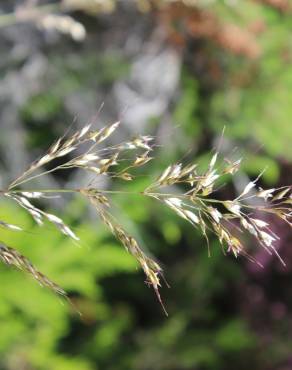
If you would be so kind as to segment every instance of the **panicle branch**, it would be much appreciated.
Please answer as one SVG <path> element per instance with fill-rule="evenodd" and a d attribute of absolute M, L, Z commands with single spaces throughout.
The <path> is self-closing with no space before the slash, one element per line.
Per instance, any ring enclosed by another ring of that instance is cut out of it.
<path fill-rule="evenodd" d="M 25 271 L 29 274 L 43 286 L 48 288 L 54 292 L 63 296 L 66 296 L 66 292 L 58 285 L 52 281 L 42 273 L 36 269 L 32 263 L 25 257 L 13 248 L 7 246 L 1 242 L 0 245 L 0 258 L 4 263 L 8 265 L 12 265 L 21 270 Z"/>
<path fill-rule="evenodd" d="M 241 254 L 248 258 L 252 261 L 258 263 L 248 252 L 239 238 L 236 231 L 245 231 L 255 238 L 260 245 L 269 253 L 274 253 L 284 266 L 285 264 L 276 249 L 275 244 L 279 238 L 270 228 L 268 223 L 258 218 L 266 213 L 274 214 L 292 227 L 292 214 L 291 207 L 292 201 L 291 186 L 264 190 L 256 185 L 262 173 L 253 181 L 249 182 L 238 197 L 232 200 L 219 200 L 210 196 L 217 190 L 216 185 L 221 178 L 226 175 L 233 175 L 239 170 L 241 159 L 233 162 L 228 161 L 226 166 L 220 170 L 215 167 L 218 157 L 218 151 L 211 158 L 207 171 L 199 174 L 195 163 L 184 166 L 180 162 L 167 167 L 152 185 L 147 188 L 144 194 L 155 198 L 161 201 L 181 217 L 185 219 L 200 230 L 205 237 L 209 246 L 206 230 L 213 232 L 221 243 L 223 251 L 232 252 L 236 257 Z M 188 189 L 184 194 L 165 194 L 162 189 L 166 186 L 183 183 Z M 257 202 L 250 202 L 253 197 Z"/>

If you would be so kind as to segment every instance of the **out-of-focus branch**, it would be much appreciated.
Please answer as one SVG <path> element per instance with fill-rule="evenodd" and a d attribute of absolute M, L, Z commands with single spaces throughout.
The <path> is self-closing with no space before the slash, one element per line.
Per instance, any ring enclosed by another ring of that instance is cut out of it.
<path fill-rule="evenodd" d="M 34 21 L 41 16 L 43 16 L 52 12 L 61 11 L 62 7 L 60 3 L 56 3 L 54 4 L 49 4 L 41 5 L 33 7 L 29 6 L 18 7 L 16 10 L 10 13 L 0 15 L 0 27 L 4 27 L 18 23 Z"/>
<path fill-rule="evenodd" d="M 91 14 L 106 13 L 113 11 L 116 3 L 114 0 L 102 0 L 98 1 L 86 0 L 65 0 L 52 4 L 38 5 L 33 1 L 19 6 L 11 13 L 0 15 L 0 28 L 18 23 L 31 23 L 44 30 L 53 30 L 71 36 L 76 41 L 83 41 L 86 35 L 86 31 L 84 25 L 65 13 L 75 11 L 80 11 Z"/>

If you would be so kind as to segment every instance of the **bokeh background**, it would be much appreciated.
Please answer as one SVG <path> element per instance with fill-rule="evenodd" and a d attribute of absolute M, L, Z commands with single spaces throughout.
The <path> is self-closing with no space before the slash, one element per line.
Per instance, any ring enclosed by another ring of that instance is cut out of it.
<path fill-rule="evenodd" d="M 292 4 L 290 0 L 188 0 L 183 1 L 109 0 L 17 1 L 1 0 L 0 7 L 0 181 L 2 189 L 72 124 L 77 129 L 94 118 L 97 127 L 122 119 L 121 127 L 113 140 L 123 140 L 138 133 L 156 135 L 156 159 L 148 165 L 135 182 L 118 184 L 119 189 L 138 191 L 150 182 L 168 164 L 184 157 L 196 159 L 201 166 L 206 165 L 224 127 L 225 131 L 221 152 L 223 157 L 244 158 L 241 172 L 217 193 L 226 199 L 236 195 L 246 183 L 267 167 L 259 183 L 263 188 L 292 184 Z M 212 257 L 208 258 L 205 240 L 199 232 L 153 201 L 137 196 L 113 196 L 117 216 L 125 228 L 137 237 L 145 249 L 162 263 L 170 288 L 160 290 L 170 315 L 165 316 L 152 290 L 144 284 L 144 276 L 132 258 L 102 225 L 92 209 L 79 198 L 52 199 L 44 205 L 52 208 L 70 224 L 82 239 L 80 248 L 50 227 L 37 228 L 26 214 L 9 203 L 1 201 L 0 218 L 26 227 L 26 232 L 19 234 L 1 230 L 1 239 L 29 257 L 39 269 L 66 289 L 75 305 L 83 313 L 82 318 L 67 304 L 20 272 L 0 265 L 0 370 L 186 370 L 247 370 L 290 370 L 292 366 L 292 239 L 288 227 L 268 218 L 281 237 L 278 248 L 287 265 L 284 269 L 277 259 L 264 253 L 257 245 L 250 245 L 253 255 L 265 265 L 262 269 L 244 259 L 224 256 L 217 240 L 210 235 Z M 88 181 L 78 170 L 46 177 L 38 183 L 39 187 L 78 187 Z M 109 179 L 101 179 L 99 187 L 115 187 Z"/>

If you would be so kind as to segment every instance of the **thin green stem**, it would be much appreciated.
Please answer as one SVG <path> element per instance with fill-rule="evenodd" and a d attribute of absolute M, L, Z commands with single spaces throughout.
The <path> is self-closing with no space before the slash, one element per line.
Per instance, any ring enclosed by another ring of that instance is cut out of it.
<path fill-rule="evenodd" d="M 79 192 L 79 189 L 25 189 L 21 190 L 8 190 L 7 193 L 12 193 L 10 194 L 17 193 L 34 193 L 38 192 L 43 193 L 75 193 Z"/>
<path fill-rule="evenodd" d="M 42 173 L 32 176 L 23 180 L 19 182 L 14 182 L 9 186 L 9 190 L 10 190 L 16 187 L 28 182 L 32 180 L 40 177 L 45 175 L 56 171 L 63 168 L 61 167 L 64 165 L 60 165 L 60 166 L 54 168 L 50 170 L 42 172 Z"/>

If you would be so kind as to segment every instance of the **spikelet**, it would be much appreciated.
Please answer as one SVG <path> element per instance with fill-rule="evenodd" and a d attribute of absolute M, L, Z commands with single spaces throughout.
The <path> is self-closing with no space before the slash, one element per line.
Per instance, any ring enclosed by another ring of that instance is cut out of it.
<path fill-rule="evenodd" d="M 14 266 L 21 270 L 25 271 L 29 274 L 43 286 L 48 288 L 54 292 L 61 295 L 66 296 L 66 292 L 59 286 L 48 278 L 43 274 L 37 270 L 31 262 L 25 257 L 13 248 L 7 246 L 0 242 L 0 258 L 5 264 Z"/>
<path fill-rule="evenodd" d="M 79 241 L 79 239 L 71 229 L 58 217 L 52 214 L 45 212 L 38 208 L 33 205 L 27 198 L 23 196 L 19 196 L 15 194 L 8 194 L 7 196 L 12 199 L 14 200 L 31 215 L 36 222 L 37 224 L 42 225 L 43 223 L 43 219 L 45 218 L 52 223 L 64 234 L 68 236 L 76 241 Z"/>
<path fill-rule="evenodd" d="M 152 259 L 145 254 L 139 246 L 136 240 L 124 230 L 120 224 L 116 223 L 111 215 L 103 206 L 109 207 L 109 202 L 107 198 L 99 193 L 94 189 L 81 189 L 80 191 L 94 206 L 99 216 L 104 223 L 110 230 L 114 236 L 118 239 L 129 253 L 135 258 L 142 268 L 147 278 L 146 282 L 152 286 L 161 305 L 166 315 L 168 314 L 164 306 L 159 293 L 159 288 L 161 285 L 160 280 L 160 276 L 162 273 L 162 268 Z"/>
<path fill-rule="evenodd" d="M 179 216 L 183 218 L 200 230 L 205 237 L 209 248 L 208 238 L 206 232 L 206 228 L 213 232 L 218 238 L 222 246 L 223 251 L 232 252 L 236 257 L 241 254 L 248 258 L 252 261 L 258 263 L 245 249 L 242 243 L 234 234 L 233 229 L 226 226 L 233 220 L 241 223 L 242 228 L 255 238 L 262 247 L 270 253 L 274 253 L 278 257 L 282 264 L 285 264 L 276 250 L 274 244 L 279 238 L 269 229 L 269 225 L 263 220 L 254 217 L 253 214 L 264 213 L 271 213 L 276 215 L 291 226 L 291 222 L 292 214 L 290 205 L 292 204 L 291 197 L 291 186 L 287 186 L 282 188 L 277 189 L 273 188 L 264 190 L 257 187 L 257 183 L 262 173 L 254 180 L 248 183 L 237 198 L 232 200 L 224 200 L 210 199 L 209 195 L 214 192 L 215 186 L 220 177 L 228 174 L 233 175 L 239 168 L 241 160 L 233 162 L 227 161 L 227 166 L 220 170 L 215 168 L 218 157 L 217 151 L 211 158 L 207 171 L 202 174 L 198 174 L 196 164 L 190 164 L 185 166 L 181 163 L 168 166 L 157 179 L 154 183 L 147 188 L 144 194 L 152 197 L 160 201 L 166 205 L 171 209 Z M 163 190 L 157 192 L 166 185 L 173 185 L 180 183 L 185 183 L 191 188 L 183 194 L 176 194 L 171 198 L 169 189 L 167 196 L 163 194 Z M 259 206 L 254 206 L 245 203 L 246 196 L 250 199 L 255 198 L 261 199 L 263 203 Z M 225 212 L 222 212 L 222 206 L 225 206 Z"/>

